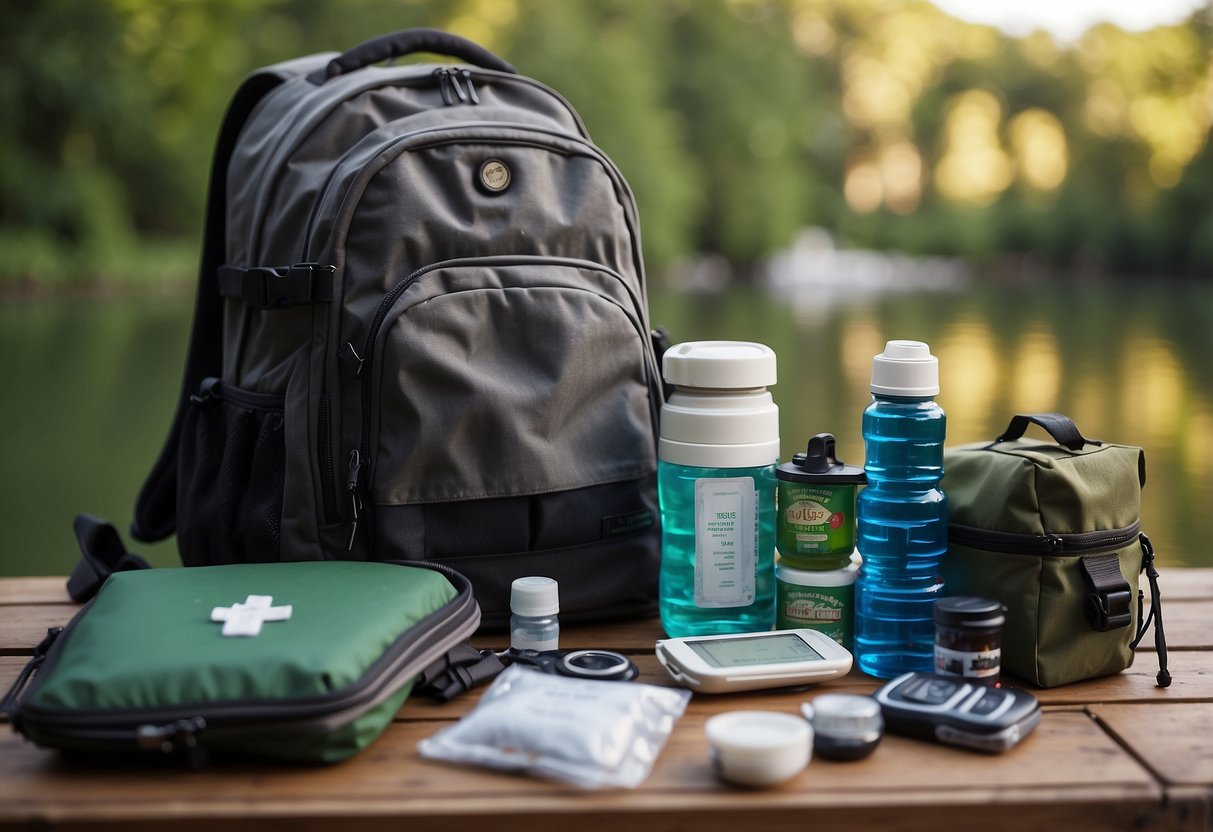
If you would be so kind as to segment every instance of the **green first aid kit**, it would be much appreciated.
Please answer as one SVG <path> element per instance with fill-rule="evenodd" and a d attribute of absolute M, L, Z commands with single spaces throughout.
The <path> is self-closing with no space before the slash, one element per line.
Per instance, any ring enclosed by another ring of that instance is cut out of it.
<path fill-rule="evenodd" d="M 1140 526 L 1140 494 L 1145 482 L 1145 460 L 1142 448 L 1086 439 L 1071 419 L 1058 413 L 1013 416 L 1007 431 L 995 441 L 946 449 L 944 487 L 949 503 L 949 546 L 943 573 L 947 595 L 995 598 L 1006 607 L 1001 660 L 1003 670 L 1040 687 L 1051 687 L 1118 672 L 1132 664 L 1135 649 L 1153 619 L 1159 664 L 1158 686 L 1170 685 L 1153 548 Z M 1138 576 L 1145 571 L 1152 594 L 1149 614 L 1143 619 L 1144 604 Z M 1032 423 L 1045 428 L 1051 441 L 1023 437 Z"/>
<path fill-rule="evenodd" d="M 184 752 L 197 764 L 209 751 L 311 762 L 335 762 L 354 754 L 378 738 L 408 697 L 420 675 L 463 643 L 478 626 L 480 614 L 467 579 L 446 567 L 378 562 L 321 561 L 115 572 L 64 628 L 51 630 L 3 704 L 17 731 L 39 745 L 67 750 Z"/>

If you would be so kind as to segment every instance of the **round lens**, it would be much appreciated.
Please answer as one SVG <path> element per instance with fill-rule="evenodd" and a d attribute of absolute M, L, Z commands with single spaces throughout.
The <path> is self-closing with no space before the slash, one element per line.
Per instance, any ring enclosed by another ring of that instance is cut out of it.
<path fill-rule="evenodd" d="M 619 674 L 628 670 L 629 660 L 623 655 L 607 651 L 589 650 L 581 650 L 569 653 L 562 660 L 567 671 L 573 675 L 596 677 L 601 677 Z"/>

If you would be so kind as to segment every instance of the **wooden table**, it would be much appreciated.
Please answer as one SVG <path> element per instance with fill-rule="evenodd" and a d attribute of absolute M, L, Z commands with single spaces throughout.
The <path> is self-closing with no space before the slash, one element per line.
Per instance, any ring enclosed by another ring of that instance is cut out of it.
<path fill-rule="evenodd" d="M 459 832 L 576 828 L 580 832 L 641 829 L 724 830 L 916 829 L 1051 830 L 1112 828 L 1198 830 L 1213 826 L 1213 569 L 1169 571 L 1162 578 L 1173 685 L 1165 691 L 1155 687 L 1156 656 L 1144 649 L 1132 668 L 1118 676 L 1037 692 L 1046 709 L 1038 731 L 1009 753 L 992 757 L 889 735 L 869 759 L 848 764 L 815 759 L 807 770 L 779 789 L 746 792 L 724 786 L 713 777 L 702 727 L 707 716 L 727 710 L 757 708 L 793 713 L 818 690 L 871 692 L 877 683 L 859 673 L 810 691 L 694 697 L 648 780 L 638 789 L 585 792 L 546 781 L 425 761 L 418 757 L 417 742 L 470 710 L 476 695 L 443 705 L 411 699 L 379 742 L 349 762 L 323 768 L 228 763 L 195 773 L 161 765 L 124 766 L 70 764 L 6 731 L 0 738 L 0 828 L 120 828 L 333 830 L 337 828 Z M 0 579 L 0 686 L 7 687 L 48 627 L 64 624 L 74 611 L 59 578 Z M 653 620 L 606 626 L 564 628 L 561 645 L 607 648 L 629 653 L 642 669 L 642 681 L 666 683 L 651 650 L 660 625 Z M 494 646 L 496 636 L 477 640 L 477 646 Z"/>

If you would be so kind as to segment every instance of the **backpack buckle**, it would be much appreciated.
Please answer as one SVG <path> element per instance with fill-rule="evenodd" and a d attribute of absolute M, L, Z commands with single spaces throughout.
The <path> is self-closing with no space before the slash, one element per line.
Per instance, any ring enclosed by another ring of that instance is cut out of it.
<path fill-rule="evenodd" d="M 332 277 L 336 267 L 310 263 L 301 263 L 286 267 L 257 266 L 245 269 L 228 266 L 219 267 L 218 273 L 220 292 L 224 297 L 239 297 L 250 307 L 264 310 L 329 301 L 332 296 Z"/>

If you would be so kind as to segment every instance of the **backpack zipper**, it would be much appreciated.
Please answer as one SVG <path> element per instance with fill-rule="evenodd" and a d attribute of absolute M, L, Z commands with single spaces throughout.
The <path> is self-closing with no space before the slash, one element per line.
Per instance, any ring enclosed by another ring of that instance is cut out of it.
<path fill-rule="evenodd" d="M 1140 532 L 1140 522 L 1136 521 L 1125 528 L 1076 533 L 1012 533 L 984 529 L 949 523 L 948 536 L 950 543 L 1001 553 L 1035 555 L 1067 555 L 1119 548 L 1137 539 Z"/>

